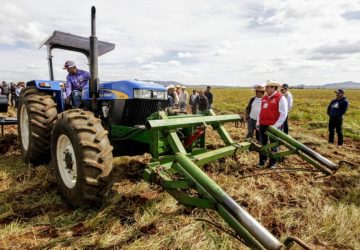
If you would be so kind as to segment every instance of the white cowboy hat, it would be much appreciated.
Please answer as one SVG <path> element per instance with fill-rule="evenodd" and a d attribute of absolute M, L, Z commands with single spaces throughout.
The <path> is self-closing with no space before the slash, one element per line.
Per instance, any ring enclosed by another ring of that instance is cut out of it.
<path fill-rule="evenodd" d="M 267 86 L 276 87 L 281 87 L 282 85 L 277 81 L 271 80 L 267 80 L 266 85 L 264 86 L 269 87 Z"/>
<path fill-rule="evenodd" d="M 254 86 L 254 90 L 257 91 L 265 91 L 265 84 L 257 84 Z"/>

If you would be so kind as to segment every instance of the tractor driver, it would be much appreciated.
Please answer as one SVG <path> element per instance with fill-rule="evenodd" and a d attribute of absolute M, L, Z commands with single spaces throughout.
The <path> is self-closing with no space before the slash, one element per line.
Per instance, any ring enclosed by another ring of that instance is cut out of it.
<path fill-rule="evenodd" d="M 79 107 L 81 103 L 82 91 L 84 87 L 88 84 L 90 77 L 90 76 L 89 72 L 82 70 L 78 69 L 73 61 L 66 61 L 63 69 L 65 69 L 69 72 L 66 78 L 66 83 L 65 87 L 66 97 L 65 101 L 66 105 L 70 105 L 71 102 L 74 108 L 79 108 Z"/>

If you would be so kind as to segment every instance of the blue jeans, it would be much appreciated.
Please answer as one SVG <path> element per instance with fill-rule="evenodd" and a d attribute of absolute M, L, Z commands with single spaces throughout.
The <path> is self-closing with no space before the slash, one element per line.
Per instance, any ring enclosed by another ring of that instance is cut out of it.
<path fill-rule="evenodd" d="M 82 96 L 82 95 L 81 91 L 77 90 L 73 90 L 71 94 L 71 98 L 73 107 L 75 108 L 79 108 L 81 104 Z"/>

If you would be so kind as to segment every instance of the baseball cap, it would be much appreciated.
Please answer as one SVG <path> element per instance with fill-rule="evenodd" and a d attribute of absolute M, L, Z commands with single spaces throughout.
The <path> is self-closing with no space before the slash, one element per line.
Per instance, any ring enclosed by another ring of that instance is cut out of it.
<path fill-rule="evenodd" d="M 337 93 L 344 94 L 344 90 L 343 89 L 339 89 L 334 92 L 336 93 L 339 94 Z"/>
<path fill-rule="evenodd" d="M 64 68 L 63 69 L 71 68 L 72 67 L 76 67 L 75 63 L 72 61 L 66 61 L 64 65 Z"/>
<path fill-rule="evenodd" d="M 288 89 L 289 88 L 288 84 L 283 84 L 282 87 L 284 89 Z"/>

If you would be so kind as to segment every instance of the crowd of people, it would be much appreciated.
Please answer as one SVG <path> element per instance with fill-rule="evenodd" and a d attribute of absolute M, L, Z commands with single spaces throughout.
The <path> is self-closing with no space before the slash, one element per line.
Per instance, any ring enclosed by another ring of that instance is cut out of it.
<path fill-rule="evenodd" d="M 3 95 L 7 97 L 7 99 L 10 103 L 10 105 L 16 108 L 17 106 L 19 96 L 22 88 L 25 87 L 25 83 L 23 82 L 13 83 L 15 82 L 7 83 L 4 81 L 3 80 L 0 86 L 0 95 Z"/>
<path fill-rule="evenodd" d="M 275 81 L 268 81 L 264 84 L 255 86 L 255 96 L 250 99 L 246 108 L 246 118 L 248 130 L 246 137 L 248 139 L 252 139 L 255 131 L 255 139 L 264 146 L 272 142 L 265 132 L 269 126 L 273 126 L 281 130 L 288 135 L 289 131 L 289 126 L 288 121 L 289 113 L 293 106 L 293 97 L 287 84 L 281 84 Z M 345 96 L 344 90 L 340 89 L 335 91 L 337 97 L 328 105 L 327 113 L 329 116 L 329 143 L 334 143 L 335 130 L 338 136 L 338 144 L 339 146 L 343 145 L 342 124 L 344 115 L 348 109 L 349 103 Z M 266 155 L 260 153 L 258 168 L 264 168 L 267 160 Z M 270 159 L 267 167 L 271 169 L 276 169 L 276 162 L 274 159 Z M 278 151 L 276 147 L 270 149 L 274 152 Z"/>
<path fill-rule="evenodd" d="M 245 116 L 248 129 L 246 139 L 252 139 L 255 133 L 255 139 L 264 146 L 271 140 L 265 132 L 269 126 L 273 126 L 281 130 L 288 135 L 289 131 L 289 122 L 288 124 L 289 113 L 293 106 L 293 97 L 289 89 L 288 84 L 281 84 L 276 81 L 268 81 L 264 84 L 256 85 L 254 89 L 256 94 L 250 99 L 246 108 Z M 190 109 L 192 114 L 204 113 L 213 108 L 214 95 L 211 91 L 211 86 L 207 86 L 205 90 L 199 90 L 193 89 L 191 96 L 187 91 L 185 86 L 175 85 L 177 86 L 169 85 L 167 88 L 167 107 L 180 109 L 180 111 L 186 112 Z M 329 118 L 329 143 L 334 143 L 335 131 L 337 132 L 339 146 L 343 145 L 343 136 L 342 131 L 343 117 L 348 108 L 349 104 L 343 89 L 338 89 L 336 92 L 336 97 L 329 105 L 327 111 Z M 88 72 L 77 69 L 74 61 L 66 61 L 64 67 L 68 71 L 65 103 L 73 102 L 76 108 L 80 102 L 81 93 L 84 83 L 88 81 L 90 77 Z M 11 83 L 7 84 L 4 80 L 0 86 L 0 95 L 5 95 L 12 106 L 16 107 L 21 90 L 25 86 L 25 82 Z M 258 167 L 263 169 L 267 160 L 266 155 L 260 154 Z M 268 166 L 271 170 L 277 167 L 274 159 L 270 159 Z M 272 151 L 278 151 L 275 146 Z"/>
<path fill-rule="evenodd" d="M 182 111 L 186 112 L 189 106 L 192 114 L 204 113 L 205 112 L 212 108 L 213 100 L 213 94 L 211 91 L 211 86 L 207 86 L 206 90 L 197 90 L 193 89 L 191 96 L 188 93 L 185 86 L 176 85 L 176 86 L 170 84 L 167 88 L 167 92 L 168 100 L 167 106 L 170 108 L 178 108 Z"/>
<path fill-rule="evenodd" d="M 271 139 L 269 139 L 265 132 L 269 126 L 273 126 L 281 130 L 288 135 L 289 131 L 289 122 L 288 124 L 289 114 L 293 107 L 293 97 L 288 84 L 281 84 L 276 81 L 268 81 L 264 84 L 255 85 L 255 95 L 249 101 L 245 111 L 245 117 L 247 124 L 247 130 L 246 139 L 253 139 L 254 135 L 256 140 L 263 145 L 271 143 Z M 169 85 L 167 88 L 168 96 L 168 107 L 172 108 L 176 108 L 186 112 L 188 107 L 192 114 L 205 113 L 213 107 L 213 94 L 211 91 L 211 86 L 207 86 L 205 90 L 199 90 L 193 89 L 189 96 L 185 86 L 176 85 L 178 86 Z M 334 143 L 335 131 L 338 137 L 337 145 L 342 147 L 343 143 L 342 125 L 344 115 L 348 109 L 349 103 L 345 95 L 344 90 L 339 89 L 335 91 L 336 97 L 329 105 L 327 111 L 329 118 L 329 124 L 328 128 L 329 134 L 329 143 Z M 260 154 L 258 167 L 263 169 L 267 160 L 265 155 Z M 276 162 L 271 158 L 267 166 L 271 169 L 276 168 Z M 277 148 L 272 148 L 272 151 L 277 151 Z"/>

